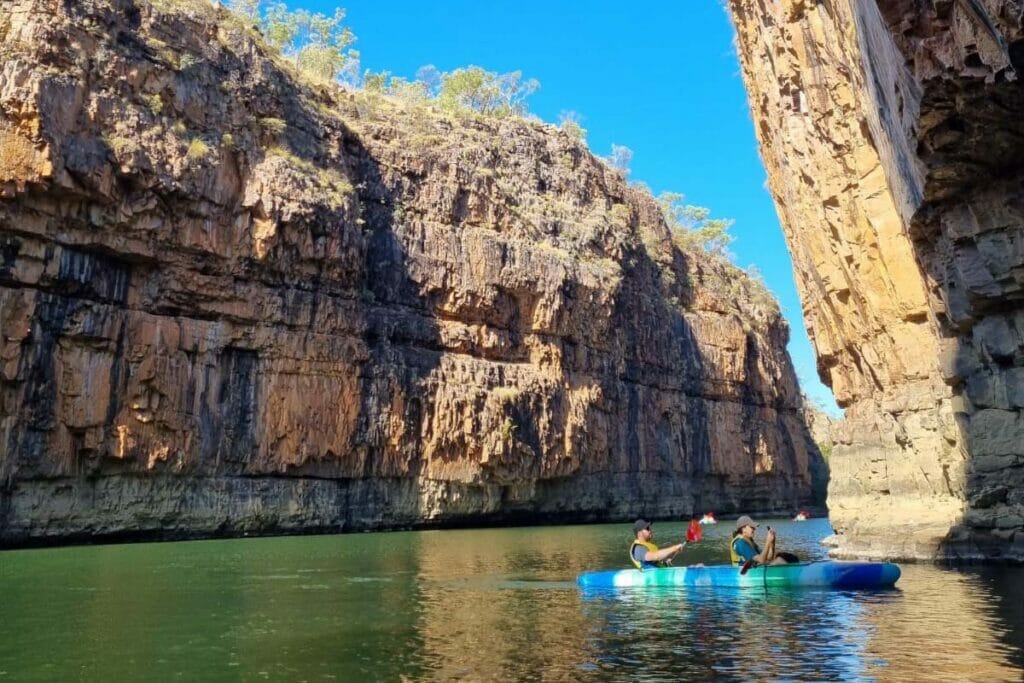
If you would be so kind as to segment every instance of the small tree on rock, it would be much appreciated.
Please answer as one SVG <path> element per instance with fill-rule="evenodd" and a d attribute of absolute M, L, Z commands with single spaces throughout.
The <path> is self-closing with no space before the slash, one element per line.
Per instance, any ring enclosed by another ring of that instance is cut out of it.
<path fill-rule="evenodd" d="M 526 111 L 525 99 L 539 88 L 539 82 L 534 79 L 524 81 L 520 71 L 500 75 L 483 69 L 476 65 L 440 74 L 440 89 L 438 95 L 438 100 L 442 107 L 451 111 L 468 110 L 486 115 L 499 116 L 523 115 Z"/>
<path fill-rule="evenodd" d="M 624 178 L 628 178 L 631 171 L 630 164 L 633 156 L 633 152 L 629 147 L 622 145 L 618 145 L 613 143 L 611 147 L 611 152 L 610 156 L 604 159 L 608 166 L 619 173 Z"/>
<path fill-rule="evenodd" d="M 243 16 L 259 19 L 260 28 L 269 44 L 291 59 L 302 72 L 323 80 L 358 80 L 359 53 L 349 48 L 356 38 L 351 30 L 343 25 L 346 12 L 338 7 L 331 16 L 304 10 L 290 11 L 285 4 L 280 2 L 267 4 L 260 18 L 260 10 L 264 4 L 258 0 L 232 0 L 231 8 Z"/>
<path fill-rule="evenodd" d="M 259 11 L 262 0 L 231 0 L 228 4 L 229 9 L 235 13 L 248 19 L 256 23 L 259 19 Z"/>
<path fill-rule="evenodd" d="M 701 250 L 722 258 L 728 260 L 729 256 L 728 247 L 734 239 L 728 232 L 734 221 L 730 219 L 710 219 L 710 209 L 683 203 L 684 195 L 677 193 L 663 192 L 657 198 L 668 226 L 671 230 L 673 239 L 679 248 L 688 251 Z"/>
<path fill-rule="evenodd" d="M 587 130 L 581 126 L 582 117 L 575 111 L 562 111 L 559 116 L 559 125 L 560 129 L 571 137 L 580 141 L 585 141 Z"/>

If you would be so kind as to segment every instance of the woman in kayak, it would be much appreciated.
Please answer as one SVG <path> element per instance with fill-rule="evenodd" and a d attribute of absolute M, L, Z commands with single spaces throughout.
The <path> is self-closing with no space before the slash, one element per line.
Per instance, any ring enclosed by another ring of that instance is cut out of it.
<path fill-rule="evenodd" d="M 661 549 L 652 542 L 653 534 L 651 523 L 643 519 L 637 519 L 633 526 L 635 538 L 630 546 L 629 553 L 630 558 L 636 568 L 641 570 L 670 564 L 672 559 L 686 546 L 685 542 Z"/>
<path fill-rule="evenodd" d="M 786 564 L 798 561 L 796 557 L 789 553 L 777 553 L 775 547 L 776 536 L 774 530 L 769 528 L 765 542 L 765 547 L 762 551 L 755 541 L 755 534 L 758 526 L 751 517 L 744 515 L 737 520 L 730 545 L 730 556 L 733 565 L 739 566 L 751 561 L 755 564 L 761 565 L 768 564 Z"/>

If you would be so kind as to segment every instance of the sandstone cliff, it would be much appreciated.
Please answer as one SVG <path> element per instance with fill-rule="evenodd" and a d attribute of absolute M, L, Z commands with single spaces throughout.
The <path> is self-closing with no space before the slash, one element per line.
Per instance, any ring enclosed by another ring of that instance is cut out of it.
<path fill-rule="evenodd" d="M 565 134 L 536 122 L 456 116 L 304 81 L 265 51 L 252 28 L 203 2 L 4 0 L 0 14 L 0 191 L 0 541 L 8 544 L 77 538 L 235 534 L 514 520 L 602 519 L 796 507 L 810 502 L 810 462 L 819 457 L 808 437 L 786 344 L 789 331 L 776 308 L 756 302 L 751 282 L 728 266 L 674 249 L 658 206 Z"/>
<path fill-rule="evenodd" d="M 847 411 L 831 455 L 830 513 L 841 539 L 840 555 L 918 558 L 1024 559 L 1024 198 L 1021 169 L 1024 156 L 1024 37 L 1021 4 L 1015 0 L 830 0 L 731 0 L 740 54 L 765 166 L 792 253 L 821 376 Z"/>

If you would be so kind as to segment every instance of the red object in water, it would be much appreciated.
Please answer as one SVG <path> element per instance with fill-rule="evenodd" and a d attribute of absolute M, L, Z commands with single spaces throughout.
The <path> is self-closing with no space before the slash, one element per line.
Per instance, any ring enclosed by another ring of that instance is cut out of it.
<path fill-rule="evenodd" d="M 694 519 L 692 519 L 686 531 L 686 538 L 687 542 L 697 542 L 702 539 L 703 533 L 702 529 L 698 521 Z"/>

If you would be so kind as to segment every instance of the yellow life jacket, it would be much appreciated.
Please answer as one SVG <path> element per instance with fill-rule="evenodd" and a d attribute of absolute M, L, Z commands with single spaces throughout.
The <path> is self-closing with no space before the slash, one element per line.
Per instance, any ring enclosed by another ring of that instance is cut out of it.
<path fill-rule="evenodd" d="M 664 563 L 642 563 L 636 560 L 633 553 L 636 546 L 641 546 L 652 552 L 656 552 L 660 549 L 655 544 L 638 540 L 634 540 L 630 546 L 629 551 L 629 556 L 631 561 L 637 569 L 643 569 L 645 564 L 649 566 L 660 566 Z"/>
<path fill-rule="evenodd" d="M 738 566 L 743 565 L 746 561 L 736 550 L 736 543 L 741 540 L 743 540 L 750 544 L 754 549 L 755 553 L 759 554 L 761 551 L 757 544 L 752 540 L 744 539 L 742 535 L 737 535 L 732 540 L 730 544 L 730 558 L 733 565 Z"/>

